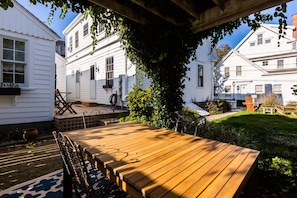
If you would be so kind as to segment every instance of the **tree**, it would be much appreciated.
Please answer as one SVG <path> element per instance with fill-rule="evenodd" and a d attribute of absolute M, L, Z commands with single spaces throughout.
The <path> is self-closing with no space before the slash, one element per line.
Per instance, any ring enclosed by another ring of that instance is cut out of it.
<path fill-rule="evenodd" d="M 279 17 L 280 27 L 280 32 L 286 25 L 286 16 L 283 14 L 286 10 L 286 4 L 278 6 L 273 16 L 269 14 L 256 13 L 253 17 L 244 17 L 199 33 L 191 34 L 188 27 L 177 27 L 155 17 L 151 17 L 150 23 L 143 25 L 122 17 L 110 10 L 95 5 L 88 1 L 80 0 L 71 0 L 67 1 L 55 0 L 29 0 L 33 4 L 40 3 L 51 6 L 51 11 L 50 15 L 51 17 L 58 8 L 62 8 L 62 12 L 60 16 L 64 17 L 68 9 L 70 9 L 75 12 L 83 12 L 90 15 L 93 19 L 93 23 L 91 29 L 94 45 L 96 44 L 97 27 L 100 23 L 104 24 L 108 33 L 119 32 L 120 37 L 129 59 L 141 69 L 147 73 L 152 83 L 154 112 L 153 115 L 153 124 L 160 127 L 167 127 L 169 124 L 169 116 L 170 112 L 181 110 L 183 103 L 183 91 L 187 68 L 190 58 L 195 56 L 195 52 L 198 46 L 203 43 L 203 39 L 210 37 L 212 38 L 212 48 L 216 45 L 218 41 L 228 34 L 230 34 L 242 24 L 247 23 L 252 29 L 256 29 L 260 24 L 273 19 L 273 17 Z M 5 9 L 12 6 L 11 0 L 1 0 L 0 6 Z"/>
<path fill-rule="evenodd" d="M 227 44 L 220 44 L 216 49 L 218 56 L 218 61 L 215 63 L 218 63 L 224 56 L 228 54 L 228 53 L 231 49 L 231 47 Z"/>

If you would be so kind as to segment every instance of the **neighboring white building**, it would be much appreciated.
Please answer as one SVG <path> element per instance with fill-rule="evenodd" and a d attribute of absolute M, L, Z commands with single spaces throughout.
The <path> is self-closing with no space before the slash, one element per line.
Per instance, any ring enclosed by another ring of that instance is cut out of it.
<path fill-rule="evenodd" d="M 90 30 L 92 22 L 90 18 L 82 20 L 84 15 L 80 14 L 66 27 L 63 33 L 65 35 L 66 49 L 65 57 L 67 61 L 67 69 L 66 73 L 67 77 L 67 92 L 72 93 L 66 96 L 68 101 L 79 101 L 89 103 L 105 104 L 110 105 L 109 99 L 112 94 L 116 93 L 122 97 L 118 101 L 117 105 L 126 105 L 126 98 L 129 92 L 132 91 L 132 86 L 139 83 L 136 73 L 135 65 L 131 64 L 124 51 L 117 35 L 106 36 L 103 25 L 99 27 L 99 32 L 98 41 L 94 53 L 90 55 L 92 51 L 92 40 Z M 205 40 L 204 45 L 197 49 L 197 60 L 193 61 L 189 64 L 190 70 L 187 74 L 188 78 L 185 83 L 186 87 L 184 93 L 184 102 L 190 102 L 193 100 L 200 101 L 204 101 L 207 99 L 213 99 L 213 67 L 212 63 L 218 58 L 215 50 L 210 54 L 211 45 L 209 40 Z M 143 78 L 143 88 L 149 85 L 148 79 Z"/>
<path fill-rule="evenodd" d="M 55 57 L 55 46 L 56 42 L 59 38 L 59 36 L 17 2 L 13 0 L 14 7 L 6 10 L 0 9 L 0 59 L 1 63 L 0 68 L 0 83 L 16 83 L 21 89 L 21 94 L 16 96 L 14 95 L 0 95 L 0 126 L 12 124 L 44 122 L 53 121 L 54 117 L 54 101 Z"/>
<path fill-rule="evenodd" d="M 285 104 L 291 101 L 296 101 L 297 99 L 292 93 L 291 87 L 297 84 L 297 45 L 296 40 L 297 36 L 294 37 L 294 32 L 296 35 L 297 15 L 294 15 L 293 19 L 295 26 L 288 26 L 286 32 L 286 36 L 279 40 L 278 25 L 262 24 L 260 28 L 255 31 L 249 32 L 237 46 L 227 54 L 217 66 L 218 70 L 217 76 L 215 84 L 217 88 L 216 90 L 218 94 L 216 97 L 229 99 L 244 100 L 244 97 L 248 95 L 258 95 L 258 99 L 262 94 L 274 93 L 278 95 L 280 101 Z M 279 41 L 280 46 L 277 45 Z"/>

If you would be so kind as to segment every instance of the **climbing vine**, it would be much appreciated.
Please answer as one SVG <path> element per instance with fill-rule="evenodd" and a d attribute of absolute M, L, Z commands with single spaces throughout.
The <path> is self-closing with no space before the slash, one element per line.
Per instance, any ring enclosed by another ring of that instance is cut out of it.
<path fill-rule="evenodd" d="M 88 1 L 80 0 L 70 0 L 66 1 L 60 0 L 29 0 L 33 4 L 40 3 L 51 7 L 50 20 L 57 8 L 63 8 L 60 17 L 64 17 L 68 9 L 78 13 L 84 12 L 86 17 L 88 14 L 94 20 L 91 29 L 94 47 L 97 41 L 96 37 L 98 33 L 98 25 L 103 23 L 108 34 L 119 33 L 120 38 L 130 60 L 148 75 L 151 81 L 152 93 L 153 97 L 152 101 L 154 109 L 152 119 L 154 125 L 161 127 L 168 127 L 169 114 L 174 111 L 181 110 L 183 105 L 183 91 L 185 84 L 186 73 L 188 70 L 187 65 L 191 58 L 195 59 L 195 53 L 198 46 L 203 43 L 203 39 L 211 38 L 213 49 L 224 36 L 230 34 L 242 24 L 246 24 L 255 30 L 263 23 L 270 21 L 274 18 L 279 18 L 279 29 L 280 37 L 286 33 L 282 30 L 286 28 L 286 17 L 284 14 L 286 11 L 286 3 L 277 7 L 273 15 L 269 14 L 262 14 L 258 12 L 253 15 L 241 18 L 205 31 L 194 34 L 186 31 L 190 29 L 186 27 L 177 27 L 156 18 L 152 17 L 150 23 L 146 25 L 138 24 L 130 20 L 123 18 L 110 10 L 95 5 Z M 12 6 L 11 0 L 0 0 L 0 6 L 5 9 Z"/>

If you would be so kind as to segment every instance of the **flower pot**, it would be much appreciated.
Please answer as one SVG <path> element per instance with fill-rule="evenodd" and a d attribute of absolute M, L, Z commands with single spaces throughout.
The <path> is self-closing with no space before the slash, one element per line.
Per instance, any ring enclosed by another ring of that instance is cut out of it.
<path fill-rule="evenodd" d="M 0 88 L 0 95 L 20 95 L 21 93 L 21 89 L 19 88 L 10 88 L 6 87 L 8 88 Z"/>
<path fill-rule="evenodd" d="M 38 136 L 38 130 L 35 128 L 27 128 L 29 129 L 25 129 L 23 134 L 23 138 L 27 141 L 31 141 L 36 139 Z"/>

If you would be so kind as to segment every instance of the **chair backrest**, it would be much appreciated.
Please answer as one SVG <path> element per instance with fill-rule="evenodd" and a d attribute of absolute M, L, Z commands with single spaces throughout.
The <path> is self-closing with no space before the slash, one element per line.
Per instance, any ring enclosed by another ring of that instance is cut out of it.
<path fill-rule="evenodd" d="M 69 137 L 64 135 L 60 132 L 57 134 L 54 130 L 53 134 L 57 143 L 57 144 L 60 149 L 61 155 L 65 166 L 74 183 L 75 190 L 76 192 L 79 196 L 84 193 L 85 194 L 89 197 L 93 190 L 91 185 L 90 185 L 85 164 L 79 152 L 78 147 L 74 145 L 74 144 Z"/>

